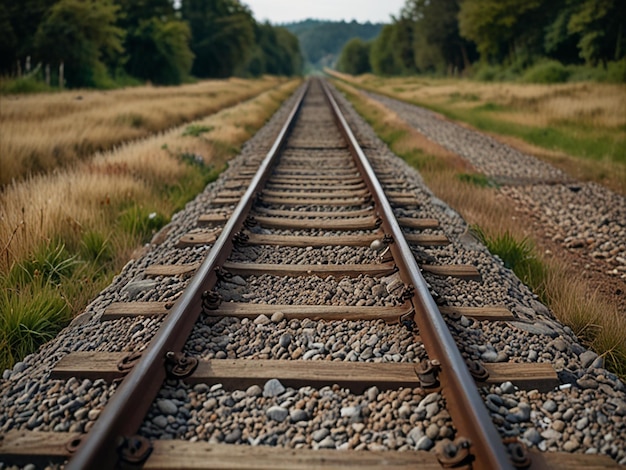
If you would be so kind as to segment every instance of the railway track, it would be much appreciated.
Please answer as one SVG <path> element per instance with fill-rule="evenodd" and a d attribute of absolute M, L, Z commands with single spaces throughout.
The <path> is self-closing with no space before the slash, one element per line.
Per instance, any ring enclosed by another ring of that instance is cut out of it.
<path fill-rule="evenodd" d="M 61 414 L 74 424 L 53 426 L 51 431 L 37 431 L 36 414 L 26 412 L 28 421 L 5 433 L 0 443 L 0 459 L 10 462 L 44 464 L 67 461 L 65 468 L 324 468 L 544 468 L 611 467 L 615 462 L 604 455 L 529 452 L 493 411 L 509 403 L 493 394 L 494 389 L 548 391 L 562 384 L 551 364 L 518 360 L 482 363 L 472 351 L 480 346 L 459 345 L 459 335 L 477 323 L 524 322 L 506 306 L 458 296 L 452 301 L 432 287 L 442 282 L 465 283 L 467 290 L 483 279 L 473 264 L 441 261 L 431 253 L 452 243 L 441 229 L 440 210 L 426 207 L 424 194 L 378 151 L 370 138 L 351 129 L 329 86 L 317 79 L 303 87 L 269 151 L 262 146 L 234 164 L 204 207 L 193 212 L 192 227 L 170 233 L 170 257 L 148 256 L 137 277 L 123 286 L 115 302 L 107 301 L 98 322 L 127 326 L 126 342 L 110 348 L 86 347 L 63 354 L 49 375 L 55 387 L 68 387 L 103 403 L 95 409 L 75 392 L 76 399 L 61 403 Z M 516 412 L 530 414 L 530 405 L 515 404 Z M 27 397 L 35 399 L 39 387 Z M 18 392 L 31 390 L 26 384 Z"/>

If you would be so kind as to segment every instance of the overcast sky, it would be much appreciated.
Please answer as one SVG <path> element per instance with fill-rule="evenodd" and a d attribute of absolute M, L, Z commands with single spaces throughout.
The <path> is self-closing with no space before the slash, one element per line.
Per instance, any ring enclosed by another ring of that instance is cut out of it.
<path fill-rule="evenodd" d="M 390 15 L 397 15 L 404 4 L 406 0 L 242 0 L 241 3 L 248 4 L 258 22 L 268 20 L 272 23 L 283 23 L 303 20 L 307 18 L 350 21 L 354 19 L 360 22 L 390 22 Z"/>

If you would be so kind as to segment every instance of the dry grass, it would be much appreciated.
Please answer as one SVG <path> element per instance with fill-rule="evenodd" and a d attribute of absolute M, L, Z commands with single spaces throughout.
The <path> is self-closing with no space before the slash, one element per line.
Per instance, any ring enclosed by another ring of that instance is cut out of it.
<path fill-rule="evenodd" d="M 358 112 L 372 124 L 379 136 L 385 140 L 393 151 L 419 170 L 429 188 L 439 197 L 461 214 L 468 224 L 479 226 L 487 236 L 492 237 L 507 233 L 514 234 L 518 243 L 527 238 L 536 245 L 540 245 L 539 235 L 532 231 L 532 225 L 511 212 L 511 201 L 496 188 L 479 186 L 459 179 L 460 174 L 473 174 L 474 170 L 463 159 L 430 141 L 403 121 L 397 114 L 378 102 L 370 99 L 355 88 L 345 84 L 336 83 L 346 93 Z M 537 279 L 533 289 L 542 296 L 558 319 L 571 328 L 583 342 L 605 357 L 608 366 L 615 372 L 626 378 L 626 317 L 620 314 L 615 302 L 602 296 L 591 288 L 582 277 L 578 277 L 558 256 L 546 258 L 542 254 L 534 252 L 542 265 L 543 275 Z"/>
<path fill-rule="evenodd" d="M 171 215 L 219 175 L 228 159 L 237 153 L 242 144 L 259 129 L 300 83 L 297 79 L 282 84 L 251 99 L 186 126 L 173 129 L 144 140 L 126 144 L 112 151 L 99 154 L 74 166 L 11 183 L 0 194 L 0 370 L 9 367 L 52 337 L 98 293 L 124 265 L 137 247 L 149 240 L 169 219 Z"/>
<path fill-rule="evenodd" d="M 0 270 L 5 271 L 15 263 L 26 258 L 41 241 L 51 239 L 70 230 L 103 229 L 102 224 L 110 224 L 111 213 L 131 201 L 146 205 L 166 213 L 168 202 L 155 197 L 155 189 L 176 185 L 182 176 L 189 170 L 178 156 L 185 153 L 200 156 L 208 164 L 221 167 L 237 148 L 261 126 L 298 82 L 292 81 L 251 100 L 208 117 L 194 123 L 213 129 L 197 137 L 183 136 L 186 125 L 148 139 L 128 144 L 107 153 L 102 153 L 71 169 L 33 177 L 8 185 L 0 195 Z"/>
<path fill-rule="evenodd" d="M 591 126 L 612 129 L 626 126 L 626 86 L 617 84 L 585 83 L 574 83 L 549 85 L 506 83 L 487 83 L 456 79 L 431 79 L 415 77 L 382 78 L 370 74 L 357 77 L 341 74 L 341 79 L 346 79 L 365 88 L 376 88 L 381 93 L 395 96 L 405 101 L 414 101 L 437 105 L 449 105 L 453 107 L 474 109 L 479 106 L 494 105 L 509 109 L 498 112 L 499 117 L 514 123 L 536 126 L 546 126 L 561 122 L 583 123 Z"/>
<path fill-rule="evenodd" d="M 383 78 L 370 75 L 355 77 L 334 73 L 337 77 L 366 89 L 434 109 L 456 120 L 462 121 L 489 133 L 494 137 L 552 164 L 578 179 L 598 182 L 626 196 L 626 86 L 594 83 L 579 83 L 548 85 L 505 83 L 485 83 L 448 79 L 430 79 L 418 77 Z"/>
<path fill-rule="evenodd" d="M 124 142 L 144 137 L 201 117 L 250 98 L 285 81 L 275 77 L 265 77 L 257 80 L 234 79 L 205 81 L 195 84 L 178 87 L 140 87 L 110 91 L 89 91 L 83 90 L 49 94 L 2 96 L 2 105 L 0 109 L 0 164 L 2 171 L 0 178 L 0 187 L 14 179 L 19 180 L 31 174 L 45 173 L 88 157 L 95 152 L 110 149 Z"/>

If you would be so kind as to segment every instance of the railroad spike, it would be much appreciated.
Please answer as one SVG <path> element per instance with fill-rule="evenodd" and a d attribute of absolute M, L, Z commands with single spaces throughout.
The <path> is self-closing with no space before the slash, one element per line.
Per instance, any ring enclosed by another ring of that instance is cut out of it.
<path fill-rule="evenodd" d="M 420 383 L 421 388 L 430 389 L 438 387 L 440 383 L 438 377 L 438 375 L 441 369 L 441 363 L 435 359 L 431 360 L 425 359 L 420 362 L 420 364 L 416 367 L 415 371 Z"/>
<path fill-rule="evenodd" d="M 141 465 L 147 461 L 153 450 L 152 442 L 144 436 L 134 435 L 129 437 L 123 437 L 121 443 L 118 447 L 118 452 L 122 468 L 140 468 Z"/>
<path fill-rule="evenodd" d="M 471 470 L 474 458 L 472 454 L 470 453 L 471 441 L 463 437 L 458 437 L 453 441 L 446 439 L 442 440 L 436 447 L 435 451 L 438 460 L 442 467 L 445 468 Z"/>
<path fill-rule="evenodd" d="M 233 242 L 237 245 L 246 245 L 249 240 L 249 236 L 245 233 L 243 231 L 239 231 L 241 232 L 236 233 L 233 238 Z"/>
<path fill-rule="evenodd" d="M 181 352 L 168 351 L 165 356 L 165 365 L 168 379 L 183 379 L 190 376 L 196 369 L 199 363 L 197 358 L 187 356 Z"/>
<path fill-rule="evenodd" d="M 130 353 L 129 353 L 122 358 L 117 364 L 117 368 L 124 376 L 128 374 L 133 368 L 142 356 L 142 351 L 135 351 Z"/>
<path fill-rule="evenodd" d="M 472 376 L 476 381 L 481 382 L 486 381 L 489 377 L 489 373 L 484 366 L 480 362 L 475 360 L 467 359 L 466 362 L 468 368 Z"/>
<path fill-rule="evenodd" d="M 223 300 L 222 296 L 216 291 L 207 291 L 202 292 L 202 302 L 203 312 L 210 310 L 217 310 L 221 304 Z"/>
<path fill-rule="evenodd" d="M 528 469 L 532 462 L 526 446 L 520 439 L 514 437 L 503 439 L 503 444 L 506 446 L 509 453 L 512 461 L 515 468 L 521 470 Z"/>
<path fill-rule="evenodd" d="M 245 220 L 243 224 L 245 227 L 249 229 L 254 227 L 258 225 L 258 221 L 252 216 L 248 216 Z"/>

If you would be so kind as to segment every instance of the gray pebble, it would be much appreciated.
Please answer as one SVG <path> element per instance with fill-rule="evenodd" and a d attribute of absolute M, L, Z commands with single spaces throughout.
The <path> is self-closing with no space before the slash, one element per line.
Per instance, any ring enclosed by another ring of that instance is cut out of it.
<path fill-rule="evenodd" d="M 266 411 L 266 415 L 271 419 L 275 421 L 281 422 L 285 420 L 289 414 L 289 412 L 287 409 L 280 406 L 272 406 Z"/>
<path fill-rule="evenodd" d="M 285 392 L 285 388 L 278 379 L 271 379 L 267 381 L 264 387 L 263 394 L 264 397 L 275 397 Z"/>

